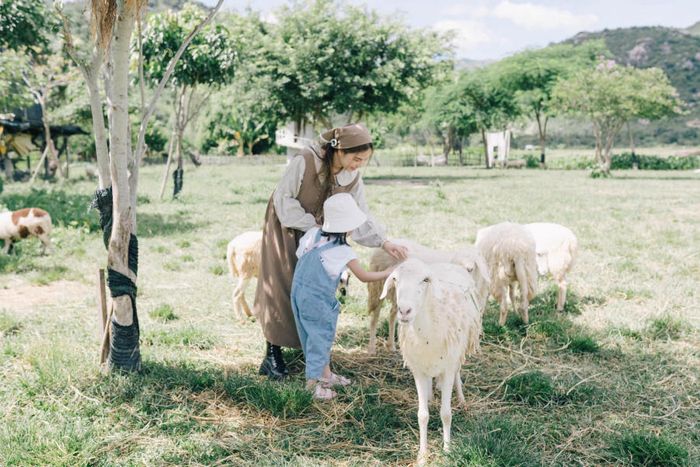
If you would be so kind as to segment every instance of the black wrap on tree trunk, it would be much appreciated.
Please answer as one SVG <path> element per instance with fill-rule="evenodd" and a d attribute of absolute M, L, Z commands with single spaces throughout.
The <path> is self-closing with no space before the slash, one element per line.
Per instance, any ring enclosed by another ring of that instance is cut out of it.
<path fill-rule="evenodd" d="M 113 298 L 128 295 L 132 305 L 133 321 L 131 325 L 125 326 L 118 324 L 113 316 L 111 322 L 111 332 L 109 358 L 110 368 L 129 371 L 138 371 L 141 366 L 141 361 L 139 340 L 140 336 L 136 302 L 137 287 L 135 283 L 128 277 L 108 267 L 107 276 L 107 283 L 110 290 L 110 294 Z M 111 235 L 113 221 L 112 216 L 113 199 L 111 187 L 96 191 L 91 206 L 98 209 L 100 217 L 100 224 L 103 231 L 103 240 L 106 248 L 108 248 Z M 132 233 L 129 240 L 128 251 L 128 267 L 136 276 L 138 271 L 138 241 L 136 236 Z"/>

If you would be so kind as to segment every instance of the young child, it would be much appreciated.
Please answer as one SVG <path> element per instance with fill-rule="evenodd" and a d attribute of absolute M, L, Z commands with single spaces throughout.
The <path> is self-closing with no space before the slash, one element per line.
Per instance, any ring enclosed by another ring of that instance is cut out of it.
<path fill-rule="evenodd" d="M 368 282 L 386 279 L 393 268 L 378 272 L 369 272 L 363 269 L 351 247 L 346 242 L 347 235 L 365 222 L 367 218 L 349 193 L 341 193 L 329 197 L 324 204 L 324 222 L 321 228 L 316 227 L 309 230 L 301 239 L 296 254 L 299 259 L 294 274 L 291 292 L 292 309 L 306 362 L 307 389 L 312 390 L 314 399 L 329 400 L 337 395 L 330 387 L 338 385 L 346 386 L 352 382 L 348 379 L 330 372 L 330 350 L 335 337 L 339 308 L 339 304 L 336 298 L 336 289 L 342 272 L 348 267 L 361 282 Z"/>

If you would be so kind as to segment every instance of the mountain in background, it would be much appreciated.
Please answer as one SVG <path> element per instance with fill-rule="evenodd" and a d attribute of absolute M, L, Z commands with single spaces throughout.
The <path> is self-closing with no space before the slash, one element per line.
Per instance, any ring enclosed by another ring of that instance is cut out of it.
<path fill-rule="evenodd" d="M 700 36 L 700 21 L 697 22 L 691 26 L 683 30 L 686 32 L 693 35 Z"/>
<path fill-rule="evenodd" d="M 683 100 L 694 106 L 700 102 L 700 36 L 689 33 L 690 29 L 700 29 L 700 22 L 685 30 L 665 27 L 636 27 L 595 32 L 582 32 L 564 42 L 578 43 L 591 39 L 603 39 L 605 43 L 617 62 L 641 68 L 658 67 L 665 72 Z"/>

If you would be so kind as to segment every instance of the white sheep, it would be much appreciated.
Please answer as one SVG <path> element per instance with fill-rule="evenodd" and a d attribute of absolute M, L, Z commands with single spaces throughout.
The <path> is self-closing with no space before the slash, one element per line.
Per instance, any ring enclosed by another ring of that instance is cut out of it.
<path fill-rule="evenodd" d="M 240 234 L 228 243 L 226 259 L 231 277 L 235 282 L 238 278 L 233 290 L 232 297 L 234 311 L 241 320 L 247 317 L 253 316 L 245 299 L 245 290 L 252 278 L 257 278 L 259 273 L 261 257 L 262 237 L 262 231 L 251 231 Z"/>
<path fill-rule="evenodd" d="M 457 251 L 443 251 L 430 248 L 408 239 L 393 239 L 392 242 L 407 247 L 409 258 L 417 258 L 429 264 L 436 263 L 454 263 L 463 266 L 472 276 L 476 284 L 476 296 L 482 313 L 488 297 L 489 272 L 485 260 L 479 251 L 473 246 L 467 246 Z M 380 296 L 382 288 L 382 282 L 368 282 L 368 313 L 370 317 L 370 323 L 368 353 L 372 355 L 376 353 L 376 342 L 377 328 L 382 302 Z M 372 252 L 369 262 L 369 271 L 381 271 L 401 262 L 382 249 L 376 249 Z M 389 316 L 389 330 L 388 345 L 391 351 L 396 351 L 395 342 L 396 304 L 394 293 L 390 293 L 389 297 L 391 304 L 391 308 Z"/>
<path fill-rule="evenodd" d="M 449 450 L 452 411 L 451 406 L 452 389 L 455 385 L 459 403 L 464 406 L 464 399 L 460 370 L 466 355 L 478 352 L 482 326 L 481 313 L 474 298 L 475 284 L 470 274 L 461 266 L 446 263 L 428 264 L 417 259 L 409 258 L 397 267 L 386 280 L 381 295 L 382 299 L 394 287 L 399 320 L 399 340 L 404 363 L 413 373 L 418 396 L 418 417 L 420 436 L 418 461 L 423 463 L 427 454 L 427 428 L 429 416 L 428 403 L 432 394 L 432 381 L 435 377 L 441 390 L 441 407 L 440 412 L 443 428 L 443 450 Z"/>
<path fill-rule="evenodd" d="M 234 313 L 242 320 L 253 315 L 245 299 L 245 291 L 252 278 L 258 278 L 260 268 L 262 241 L 262 231 L 249 231 L 239 235 L 229 242 L 227 249 L 226 259 L 231 277 L 235 283 L 232 295 Z M 347 270 L 340 275 L 339 290 L 342 297 L 346 296 L 349 285 L 349 274 Z"/>
<path fill-rule="evenodd" d="M 505 222 L 481 229 L 477 232 L 476 245 L 486 259 L 490 272 L 490 287 L 491 293 L 500 304 L 499 325 L 504 325 L 507 317 L 509 296 L 514 307 L 516 307 L 514 282 L 519 282 L 520 292 L 520 310 L 523 321 L 527 324 L 529 320 L 528 311 L 530 301 L 535 296 L 537 289 L 537 271 L 535 239 L 521 224 Z"/>
<path fill-rule="evenodd" d="M 578 246 L 577 238 L 571 230 L 561 225 L 553 223 L 533 223 L 523 225 L 534 237 L 536 244 L 536 259 L 539 276 L 550 275 L 558 286 L 557 311 L 563 311 L 566 300 L 567 286 L 566 276 L 573 266 L 577 254 Z"/>

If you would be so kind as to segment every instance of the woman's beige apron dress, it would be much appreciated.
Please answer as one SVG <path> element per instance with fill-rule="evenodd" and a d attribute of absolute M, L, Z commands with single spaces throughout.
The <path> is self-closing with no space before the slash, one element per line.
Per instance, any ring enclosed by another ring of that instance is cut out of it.
<path fill-rule="evenodd" d="M 253 311 L 260 323 L 265 337 L 271 344 L 286 347 L 301 348 L 292 311 L 290 297 L 294 269 L 297 262 L 296 251 L 298 243 L 304 232 L 282 226 L 275 212 L 272 195 L 266 210 L 262 241 L 261 266 L 256 291 Z M 298 157 L 304 157 L 305 169 L 297 199 L 305 211 L 315 216 L 317 224 L 323 225 L 323 204 L 326 199 L 323 195 L 323 188 L 316 172 L 314 158 L 318 157 L 312 149 L 306 147 Z M 345 186 L 334 185 L 329 195 L 351 191 L 359 179 L 358 175 L 351 183 Z"/>

